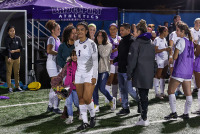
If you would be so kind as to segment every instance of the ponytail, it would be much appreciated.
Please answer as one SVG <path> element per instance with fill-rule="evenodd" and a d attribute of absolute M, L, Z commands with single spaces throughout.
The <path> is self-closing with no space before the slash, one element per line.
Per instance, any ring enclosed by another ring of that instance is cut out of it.
<path fill-rule="evenodd" d="M 181 31 L 184 30 L 185 31 L 185 35 L 188 36 L 190 42 L 191 40 L 192 42 L 192 37 L 191 33 L 187 24 L 183 22 L 182 22 L 177 25 L 178 27 Z"/>

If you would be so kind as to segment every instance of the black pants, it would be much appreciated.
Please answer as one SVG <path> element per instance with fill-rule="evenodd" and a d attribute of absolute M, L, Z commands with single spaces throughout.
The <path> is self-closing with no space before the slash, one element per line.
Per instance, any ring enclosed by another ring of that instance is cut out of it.
<path fill-rule="evenodd" d="M 148 104 L 148 97 L 149 89 L 138 88 L 137 90 L 138 96 L 140 101 L 138 103 L 138 107 L 141 112 L 141 116 L 143 120 L 146 120 L 147 118 Z"/>

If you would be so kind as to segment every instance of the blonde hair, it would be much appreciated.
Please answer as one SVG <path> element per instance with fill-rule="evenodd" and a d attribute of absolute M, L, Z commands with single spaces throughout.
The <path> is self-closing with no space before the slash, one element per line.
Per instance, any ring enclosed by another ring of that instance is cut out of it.
<path fill-rule="evenodd" d="M 92 26 L 95 27 L 96 30 L 96 25 L 94 23 L 90 23 L 88 26 L 88 28 Z"/>
<path fill-rule="evenodd" d="M 138 23 L 136 27 L 138 31 L 139 30 L 140 30 L 142 34 L 143 33 L 147 32 L 147 25 L 145 20 L 141 19 L 139 23 Z"/>

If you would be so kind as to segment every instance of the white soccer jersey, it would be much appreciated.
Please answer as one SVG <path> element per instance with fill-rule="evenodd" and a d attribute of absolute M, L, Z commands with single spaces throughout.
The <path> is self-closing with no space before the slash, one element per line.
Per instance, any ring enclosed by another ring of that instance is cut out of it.
<path fill-rule="evenodd" d="M 169 40 L 172 40 L 173 42 L 173 50 L 172 48 L 174 54 L 175 49 L 175 46 L 178 39 L 180 39 L 180 37 L 177 37 L 176 31 L 172 32 L 169 36 Z"/>
<path fill-rule="evenodd" d="M 116 34 L 116 38 L 112 38 L 113 42 L 116 44 L 119 42 Z M 108 42 L 111 42 L 109 38 L 108 37 Z M 121 40 L 121 36 L 118 36 L 120 40 Z"/>
<path fill-rule="evenodd" d="M 158 47 L 158 49 L 163 49 L 168 47 L 168 46 L 167 42 L 165 38 L 161 39 L 160 37 L 156 37 L 154 41 L 154 45 Z M 162 51 L 164 52 L 158 53 L 156 55 L 156 60 L 167 60 L 168 58 L 168 52 L 166 51 Z"/>
<path fill-rule="evenodd" d="M 193 40 L 193 41 L 197 41 L 197 42 L 200 46 L 200 30 L 198 31 L 197 31 L 193 28 L 190 29 Z"/>
<path fill-rule="evenodd" d="M 88 38 L 89 39 L 85 39 L 87 40 L 83 42 L 80 42 L 80 40 L 75 41 L 75 48 L 77 56 L 77 64 L 78 62 L 77 71 L 79 73 L 88 73 L 92 71 L 93 78 L 96 78 L 97 80 L 98 72 L 98 53 L 97 46 L 94 42 L 94 41 Z"/>

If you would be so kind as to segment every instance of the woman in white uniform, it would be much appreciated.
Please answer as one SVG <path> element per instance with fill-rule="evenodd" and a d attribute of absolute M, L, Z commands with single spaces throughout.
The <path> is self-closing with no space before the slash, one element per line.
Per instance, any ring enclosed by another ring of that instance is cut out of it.
<path fill-rule="evenodd" d="M 76 90 L 78 95 L 80 112 L 83 120 L 83 123 L 76 129 L 81 130 L 85 129 L 89 127 L 94 127 L 96 122 L 95 115 L 94 104 L 92 100 L 92 97 L 98 74 L 98 53 L 97 46 L 94 42 L 94 41 L 88 38 L 89 33 L 88 26 L 85 22 L 81 22 L 77 24 L 77 34 L 79 39 L 75 42 L 75 48 L 77 56 L 77 64 L 78 62 L 77 70 L 75 76 L 75 80 Z M 90 125 L 88 124 L 87 109 L 90 113 Z"/>
<path fill-rule="evenodd" d="M 156 94 L 156 97 L 158 97 L 162 99 L 165 95 L 164 94 L 165 83 L 164 79 L 166 74 L 167 74 L 168 64 L 168 53 L 171 49 L 169 48 L 167 43 L 166 38 L 168 35 L 168 28 L 164 26 L 161 26 L 159 29 L 160 36 L 155 38 L 154 42 L 156 55 L 156 60 L 158 67 L 155 78 L 154 79 L 154 86 Z M 158 93 L 159 81 L 160 83 L 160 94 Z"/>
<path fill-rule="evenodd" d="M 59 68 L 57 64 L 56 63 L 56 57 L 59 45 L 60 45 L 60 39 L 57 37 L 59 36 L 61 31 L 60 29 L 60 25 L 53 20 L 49 20 L 46 24 L 45 27 L 51 32 L 51 36 L 48 38 L 47 45 L 47 50 L 48 56 L 46 64 L 47 71 L 51 80 L 56 76 L 59 74 Z M 52 112 L 52 111 L 57 114 L 62 114 L 62 111 L 58 108 L 59 104 L 59 100 L 60 101 L 55 93 L 51 87 L 51 89 L 49 95 L 49 102 L 47 110 L 47 112 Z"/>

